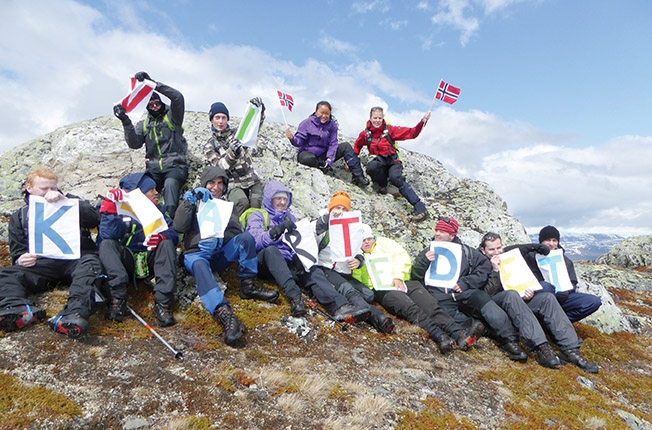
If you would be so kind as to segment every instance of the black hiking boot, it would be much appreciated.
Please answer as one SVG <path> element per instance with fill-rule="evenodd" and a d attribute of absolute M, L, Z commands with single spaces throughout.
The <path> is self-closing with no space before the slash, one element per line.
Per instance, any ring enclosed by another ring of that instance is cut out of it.
<path fill-rule="evenodd" d="M 277 299 L 279 294 L 278 291 L 273 290 L 265 288 L 259 286 L 255 283 L 253 278 L 249 278 L 251 279 L 241 280 L 240 284 L 239 293 L 241 299 L 255 299 L 269 302 L 273 302 Z"/>
<path fill-rule="evenodd" d="M 230 346 L 234 346 L 247 332 L 246 328 L 238 318 L 233 313 L 230 305 L 227 303 L 216 308 L 214 314 L 214 318 L 222 325 L 224 334 L 224 342 Z"/>
<path fill-rule="evenodd" d="M 46 316 L 46 311 L 35 306 L 25 305 L 20 305 L 0 310 L 0 330 L 7 332 L 9 332 L 24 328 L 29 325 L 45 320 Z"/>
<path fill-rule="evenodd" d="M 106 319 L 115 321 L 122 322 L 128 313 L 126 300 L 124 299 L 112 298 L 109 307 L 105 316 Z"/>
<path fill-rule="evenodd" d="M 514 340 L 509 340 L 503 344 L 499 347 L 505 352 L 506 352 L 509 358 L 514 361 L 525 362 L 527 361 L 528 356 L 519 345 L 518 341 Z"/>
<path fill-rule="evenodd" d="M 536 352 L 537 362 L 542 366 L 548 368 L 555 369 L 559 368 L 561 363 L 559 359 L 553 352 L 547 342 L 546 342 L 536 347 L 535 352 Z"/>
<path fill-rule="evenodd" d="M 363 321 L 367 320 L 370 314 L 369 308 L 362 308 L 349 304 L 345 304 L 336 310 L 332 316 L 334 320 L 340 322 L 344 322 L 352 324 L 359 321 Z"/>
<path fill-rule="evenodd" d="M 420 222 L 424 221 L 429 218 L 429 214 L 427 210 L 424 211 L 416 214 L 414 214 L 411 218 L 413 222 Z"/>
<path fill-rule="evenodd" d="M 387 188 L 388 187 L 379 187 L 378 189 L 378 193 L 382 195 L 386 195 L 388 191 Z"/>
<path fill-rule="evenodd" d="M 290 299 L 291 309 L 291 315 L 294 317 L 300 317 L 304 316 L 307 312 L 302 296 L 300 294 Z"/>
<path fill-rule="evenodd" d="M 152 311 L 157 320 L 160 327 L 166 327 L 171 326 L 176 324 L 171 308 L 171 305 L 158 303 L 155 303 L 154 307 Z"/>
<path fill-rule="evenodd" d="M 353 176 L 352 178 L 352 182 L 353 184 L 363 188 L 369 185 L 369 180 L 363 175 L 361 176 Z"/>
<path fill-rule="evenodd" d="M 480 320 L 476 319 L 472 319 L 472 324 L 468 332 L 468 335 L 477 337 L 478 338 L 482 337 L 485 333 L 486 329 L 484 323 Z"/>
<path fill-rule="evenodd" d="M 571 349 L 567 350 L 560 350 L 559 357 L 562 364 L 570 363 L 578 367 L 586 372 L 591 373 L 597 374 L 599 372 L 599 368 L 596 364 L 592 362 L 587 360 L 579 351 L 579 349 Z"/>
<path fill-rule="evenodd" d="M 452 352 L 455 348 L 456 343 L 451 337 L 446 334 L 442 334 L 435 338 L 434 340 L 437 344 L 441 354 L 446 354 Z"/>
<path fill-rule="evenodd" d="M 477 340 L 476 336 L 470 334 L 473 330 L 471 327 L 461 334 L 456 340 L 458 347 L 463 351 L 467 351 L 474 345 Z"/>
<path fill-rule="evenodd" d="M 71 314 L 63 316 L 58 314 L 48 320 L 48 323 L 52 329 L 56 332 L 66 335 L 71 338 L 78 338 L 84 334 L 88 329 L 88 321 L 80 316 L 79 314 Z"/>

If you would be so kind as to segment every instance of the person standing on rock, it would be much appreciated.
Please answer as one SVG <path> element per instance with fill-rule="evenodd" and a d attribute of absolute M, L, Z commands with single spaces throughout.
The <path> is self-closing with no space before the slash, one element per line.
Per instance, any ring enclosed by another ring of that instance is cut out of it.
<path fill-rule="evenodd" d="M 412 263 L 409 255 L 405 249 L 394 240 L 388 238 L 375 236 L 369 225 L 363 223 L 363 238 L 362 249 L 366 262 L 364 267 L 353 270 L 352 277 L 373 292 L 375 298 L 388 312 L 424 329 L 432 340 L 436 342 L 441 353 L 445 354 L 452 351 L 456 346 L 465 351 L 471 347 L 477 339 L 476 334 L 472 328 L 465 329 L 450 316 L 442 310 L 435 298 L 427 292 L 421 282 L 409 280 Z M 368 259 L 374 256 L 382 256 L 389 259 L 393 290 L 376 290 L 373 285 L 372 278 L 368 269 L 369 265 Z"/>
<path fill-rule="evenodd" d="M 397 141 L 417 138 L 429 120 L 431 113 L 427 112 L 421 120 L 412 128 L 395 126 L 387 124 L 384 118 L 384 112 L 382 107 L 372 107 L 370 113 L 370 118 L 367 122 L 365 130 L 361 131 L 354 144 L 353 150 L 358 156 L 365 145 L 373 159 L 367 163 L 366 172 L 377 186 L 380 194 L 387 194 L 388 181 L 398 188 L 399 192 L 414 208 L 414 214 L 411 221 L 418 222 L 426 220 L 429 215 L 426 207 L 409 183 L 406 182 L 403 173 L 403 164 L 400 157 Z"/>
<path fill-rule="evenodd" d="M 204 152 L 208 165 L 218 166 L 224 169 L 228 175 L 229 181 L 227 200 L 234 202 L 234 212 L 239 216 L 249 207 L 260 208 L 263 196 L 263 186 L 253 166 L 249 148 L 243 146 L 241 142 L 236 138 L 237 129 L 231 129 L 228 122 L 230 118 L 228 108 L 221 102 L 216 102 L 211 105 L 208 116 L 211 123 L 211 135 L 204 147 Z M 265 117 L 265 107 L 261 99 L 257 97 L 248 101 L 254 106 L 261 109 L 261 115 L 259 127 L 262 127 Z"/>
<path fill-rule="evenodd" d="M 543 324 L 560 349 L 559 357 L 566 363 L 571 363 L 583 370 L 590 373 L 598 373 L 599 369 L 597 365 L 585 359 L 579 351 L 580 343 L 573 326 L 553 294 L 545 291 L 525 290 L 522 298 L 515 290 L 504 290 L 500 276 L 500 255 L 504 252 L 500 235 L 490 232 L 483 236 L 479 249 L 489 260 L 492 266 L 492 270 L 484 290 L 491 296 L 493 300 L 506 310 L 519 330 L 520 335 L 528 349 L 536 352 L 537 360 L 540 365 L 550 368 L 558 368 L 561 364 L 559 358 L 552 352 L 542 326 Z M 550 251 L 546 245 L 517 245 L 519 250 L 524 256 L 531 252 L 535 252 L 547 255 Z M 522 306 L 505 306 L 510 301 L 505 299 L 509 296 L 519 296 L 519 300 L 527 305 L 524 309 Z M 542 286 L 548 283 L 541 281 Z"/>
<path fill-rule="evenodd" d="M 250 233 L 244 231 L 238 217 L 232 212 L 221 238 L 201 239 L 200 229 L 197 213 L 200 200 L 206 202 L 213 199 L 225 199 L 228 187 L 228 178 L 223 168 L 216 166 L 207 166 L 199 177 L 201 186 L 185 193 L 174 220 L 174 229 L 184 235 L 184 265 L 197 282 L 197 292 L 205 307 L 216 320 L 221 323 L 224 331 L 224 340 L 227 345 L 235 345 L 246 332 L 246 328 L 233 313 L 230 305 L 213 275 L 213 271 L 223 272 L 233 263 L 238 263 L 238 277 L 240 281 L 239 295 L 243 299 L 255 299 L 272 302 L 278 298 L 278 291 L 267 289 L 256 285 L 255 280 L 258 270 L 258 263 L 255 240 Z"/>
<path fill-rule="evenodd" d="M 170 99 L 170 107 L 163 103 L 159 94 L 155 91 L 151 96 L 147 106 L 147 114 L 145 118 L 137 123 L 135 128 L 121 103 L 114 106 L 114 115 L 122 122 L 126 142 L 130 149 L 138 149 L 145 145 L 146 151 L 146 169 L 151 174 L 157 185 L 157 192 L 162 193 L 167 215 L 173 218 L 179 203 L 180 191 L 186 182 L 188 174 L 188 167 L 186 158 L 187 148 L 187 142 L 183 134 L 183 123 L 185 111 L 185 104 L 183 95 L 177 90 L 161 82 L 156 82 L 156 90 Z M 146 72 L 137 72 L 134 77 L 139 81 L 152 80 Z"/>
<path fill-rule="evenodd" d="M 482 289 L 485 285 L 491 272 L 491 265 L 486 257 L 479 251 L 461 242 L 457 236 L 459 225 L 457 221 L 450 217 L 441 217 L 435 227 L 434 241 L 455 243 L 461 246 L 461 259 L 455 285 L 451 288 L 447 288 L 428 285 L 426 276 L 436 256 L 434 251 L 429 247 L 424 250 L 415 258 L 411 271 L 411 280 L 416 280 L 424 283 L 428 291 L 437 301 L 444 311 L 459 322 L 466 320 L 470 317 L 474 319 L 485 321 L 498 339 L 500 348 L 508 355 L 511 360 L 525 362 L 528 357 L 519 344 L 518 332 L 506 312 Z M 509 297 L 515 307 L 522 303 L 521 298 L 517 295 Z M 446 258 L 446 254 L 442 254 L 442 258 Z"/>
<path fill-rule="evenodd" d="M 96 301 L 100 296 L 103 272 L 96 246 L 91 237 L 89 229 L 96 228 L 100 218 L 98 210 L 85 200 L 79 200 L 79 211 L 81 250 L 81 259 L 66 260 L 41 257 L 29 251 L 28 208 L 30 196 L 42 197 L 48 202 L 53 203 L 66 198 L 77 198 L 71 195 L 64 196 L 58 189 L 58 176 L 50 170 L 39 168 L 28 173 L 25 183 L 25 199 L 28 204 L 12 214 L 8 224 L 9 249 L 14 266 L 0 270 L 0 329 L 6 332 L 14 331 L 46 319 L 46 311 L 37 307 L 27 298 L 28 294 L 40 293 L 55 288 L 59 283 L 69 285 L 69 294 L 67 303 L 63 310 L 49 320 L 50 327 L 56 332 L 67 335 L 72 338 L 79 337 L 87 331 L 89 317 L 96 311 Z"/>
<path fill-rule="evenodd" d="M 299 163 L 311 167 L 318 168 L 325 173 L 332 173 L 333 163 L 343 157 L 352 175 L 352 183 L 361 187 L 366 187 L 370 182 L 364 175 L 358 155 L 353 150 L 348 142 L 338 143 L 338 124 L 332 115 L 332 107 L 328 101 L 319 101 L 316 106 L 315 112 L 300 123 L 295 134 L 287 128 L 286 135 L 292 145 L 298 148 L 298 154 L 297 159 Z"/>
<path fill-rule="evenodd" d="M 176 247 L 179 237 L 172 227 L 172 219 L 165 215 L 165 210 L 158 202 L 158 195 L 155 182 L 148 171 L 127 175 L 119 181 L 120 188 L 109 190 L 100 207 L 101 216 L 98 237 L 100 259 L 107 272 L 110 300 L 106 315 L 107 319 L 121 322 L 128 315 L 127 302 L 127 287 L 133 277 L 142 279 L 154 277 L 155 283 L 153 287 L 155 299 L 153 313 L 162 328 L 176 324 L 172 311 L 177 275 L 177 260 Z M 116 203 L 123 200 L 123 195 L 138 188 L 164 216 L 169 228 L 164 231 L 151 235 L 146 239 L 142 224 L 135 219 L 118 215 Z"/>

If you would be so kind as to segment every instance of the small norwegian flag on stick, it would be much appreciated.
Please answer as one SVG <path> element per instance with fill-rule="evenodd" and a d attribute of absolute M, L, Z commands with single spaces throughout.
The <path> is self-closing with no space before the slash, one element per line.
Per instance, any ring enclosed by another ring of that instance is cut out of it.
<path fill-rule="evenodd" d="M 286 127 L 288 126 L 284 111 L 285 111 L 284 107 L 288 107 L 286 108 L 291 112 L 293 107 L 294 103 L 293 97 L 290 94 L 277 90 L 278 95 L 282 113 L 284 121 L 286 125 Z"/>
<path fill-rule="evenodd" d="M 460 88 L 454 86 L 442 80 L 441 80 L 435 95 L 435 98 L 449 104 L 454 104 L 457 100 L 460 94 Z"/>

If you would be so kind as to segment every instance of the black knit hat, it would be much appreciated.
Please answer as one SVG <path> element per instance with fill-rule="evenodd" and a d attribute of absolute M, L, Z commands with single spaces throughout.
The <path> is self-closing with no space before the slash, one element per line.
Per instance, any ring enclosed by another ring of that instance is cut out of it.
<path fill-rule="evenodd" d="M 556 239 L 559 243 L 560 239 L 560 234 L 558 230 L 553 226 L 549 225 L 543 228 L 542 228 L 540 232 L 539 233 L 539 243 L 541 243 L 546 240 L 549 239 Z"/>
<path fill-rule="evenodd" d="M 229 112 L 227 108 L 224 103 L 220 102 L 216 102 L 211 105 L 209 112 L 209 121 L 211 121 L 214 115 L 218 113 L 222 113 L 226 115 L 228 120 L 230 119 Z"/>

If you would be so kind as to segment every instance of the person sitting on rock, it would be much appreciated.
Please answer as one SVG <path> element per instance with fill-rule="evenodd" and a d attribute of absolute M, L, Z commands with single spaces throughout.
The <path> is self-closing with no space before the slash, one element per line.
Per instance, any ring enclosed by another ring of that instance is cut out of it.
<path fill-rule="evenodd" d="M 172 227 L 172 219 L 165 215 L 165 208 L 158 203 L 158 194 L 155 181 L 147 171 L 127 175 L 120 180 L 118 189 L 109 190 L 100 207 L 101 218 L 98 236 L 100 258 L 107 273 L 110 292 L 110 301 L 106 316 L 107 319 L 121 322 L 128 315 L 127 302 L 127 288 L 131 280 L 148 278 L 150 273 L 155 277 L 153 313 L 161 327 L 173 326 L 175 322 L 172 310 L 176 288 L 177 262 L 176 246 L 178 242 L 178 236 Z M 116 203 L 122 201 L 124 194 L 139 189 L 156 207 L 164 216 L 169 228 L 162 232 L 153 234 L 146 238 L 142 224 L 136 219 L 118 214 Z"/>
<path fill-rule="evenodd" d="M 429 215 L 426 207 L 409 183 L 406 182 L 403 173 L 403 164 L 400 158 L 397 141 L 417 138 L 430 117 L 430 112 L 426 113 L 422 119 L 412 128 L 395 126 L 387 124 L 384 118 L 383 107 L 372 107 L 370 113 L 370 118 L 367 122 L 366 130 L 361 131 L 354 144 L 353 151 L 359 155 L 363 147 L 367 147 L 370 156 L 375 157 L 366 165 L 366 171 L 378 188 L 379 193 L 387 194 L 388 181 L 398 188 L 399 193 L 414 207 L 413 221 L 418 222 L 426 220 Z"/>
<path fill-rule="evenodd" d="M 204 147 L 204 153 L 209 165 L 218 166 L 225 170 L 229 179 L 228 193 L 226 197 L 228 201 L 234 202 L 234 213 L 239 216 L 249 207 L 261 208 L 263 186 L 253 166 L 249 148 L 243 146 L 236 136 L 237 129 L 231 129 L 228 122 L 230 118 L 228 108 L 221 102 L 216 102 L 211 105 L 208 116 L 211 123 L 211 135 Z M 261 99 L 257 97 L 248 102 L 261 109 L 260 127 L 264 123 L 265 115 L 265 107 Z"/>
<path fill-rule="evenodd" d="M 213 317 L 222 324 L 224 331 L 224 340 L 227 345 L 235 345 L 246 332 L 246 328 L 234 314 L 212 272 L 223 272 L 233 263 L 238 262 L 238 277 L 240 281 L 239 295 L 243 299 L 257 299 L 274 303 L 278 296 L 278 292 L 255 285 L 255 280 L 258 270 L 258 264 L 255 241 L 251 234 L 244 231 L 239 219 L 233 212 L 225 229 L 223 238 L 201 239 L 197 213 L 199 201 L 207 202 L 212 199 L 225 199 L 228 187 L 228 178 L 223 168 L 216 166 L 207 166 L 199 177 L 201 186 L 185 193 L 182 202 L 177 211 L 173 224 L 176 231 L 183 234 L 184 255 L 183 259 L 185 267 L 197 282 L 197 292 L 205 307 Z"/>
<path fill-rule="evenodd" d="M 548 343 L 543 327 L 546 328 L 560 349 L 559 357 L 566 363 L 571 363 L 583 370 L 590 373 L 598 373 L 598 366 L 584 358 L 579 350 L 580 343 L 574 328 L 564 311 L 552 293 L 530 289 L 525 290 L 522 298 L 515 290 L 504 290 L 500 276 L 500 256 L 503 252 L 502 240 L 499 234 L 489 232 L 483 236 L 479 249 L 491 262 L 492 270 L 484 290 L 503 308 L 508 301 L 506 297 L 517 295 L 527 306 L 528 311 L 521 306 L 517 308 L 506 308 L 509 315 L 518 311 L 518 317 L 512 319 L 528 349 L 536 352 L 537 360 L 540 365 L 550 368 L 558 368 L 561 364 L 559 359 L 552 351 Z M 524 256 L 531 252 L 536 252 L 546 255 L 551 251 L 543 244 L 531 245 L 518 245 L 520 252 Z M 548 282 L 542 281 L 542 286 Z"/>
<path fill-rule="evenodd" d="M 365 188 L 370 183 L 364 174 L 358 156 L 348 142 L 338 143 L 338 125 L 335 119 L 331 116 L 332 108 L 328 101 L 319 101 L 316 106 L 315 112 L 300 123 L 295 134 L 287 128 L 286 135 L 292 145 L 298 148 L 298 162 L 306 166 L 318 168 L 325 173 L 331 173 L 333 169 L 333 163 L 343 157 L 352 175 L 352 183 Z"/>
<path fill-rule="evenodd" d="M 8 227 L 9 245 L 13 266 L 0 270 L 0 329 L 6 332 L 14 331 L 44 320 L 46 316 L 46 310 L 37 307 L 27 296 L 53 289 L 59 284 L 69 285 L 69 294 L 65 308 L 48 321 L 51 328 L 56 332 L 75 338 L 80 336 L 88 330 L 88 320 L 97 308 L 96 299 L 100 297 L 103 272 L 96 246 L 91 237 L 89 230 L 97 227 L 99 220 L 99 211 L 87 201 L 79 200 L 79 209 L 81 258 L 70 260 L 57 259 L 38 256 L 28 249 L 29 236 L 28 207 L 31 195 L 41 197 L 51 204 L 66 198 L 78 198 L 69 194 L 65 196 L 58 190 L 58 176 L 53 172 L 44 168 L 39 168 L 28 173 L 25 182 L 25 200 L 27 204 L 13 213 L 10 218 Z"/>
<path fill-rule="evenodd" d="M 368 270 L 369 264 L 367 260 L 364 267 L 353 270 L 352 275 L 355 280 L 361 283 L 373 292 L 375 298 L 388 312 L 424 329 L 431 339 L 436 342 L 441 353 L 445 354 L 452 351 L 456 346 L 465 351 L 469 349 L 475 342 L 477 338 L 473 328 L 466 329 L 459 324 L 450 316 L 442 310 L 435 298 L 430 295 L 420 281 L 410 281 L 411 259 L 406 250 L 394 240 L 384 237 L 375 236 L 369 225 L 363 224 L 363 237 L 362 250 L 366 260 L 373 256 L 385 256 L 390 259 L 393 290 L 375 290 Z"/>
<path fill-rule="evenodd" d="M 183 95 L 177 90 L 161 82 L 156 82 L 156 90 L 171 100 L 169 108 L 162 101 L 160 96 L 156 91 L 152 94 L 147 106 L 147 116 L 134 126 L 121 103 L 114 106 L 114 114 L 122 123 L 126 142 L 130 149 L 138 149 L 145 145 L 146 151 L 146 169 L 152 176 L 157 185 L 157 192 L 162 193 L 167 214 L 173 218 L 179 203 L 180 192 L 187 180 L 188 168 L 186 156 L 187 150 L 187 142 L 183 134 L 183 123 L 185 111 L 185 103 Z M 137 72 L 134 78 L 139 81 L 152 80 L 146 72 Z"/>
<path fill-rule="evenodd" d="M 491 265 L 486 257 L 479 251 L 461 242 L 457 236 L 459 225 L 457 221 L 450 217 L 441 217 L 436 224 L 434 241 L 457 243 L 462 247 L 460 269 L 455 285 L 451 288 L 447 288 L 427 285 L 426 275 L 431 264 L 435 259 L 435 252 L 428 247 L 421 252 L 415 259 L 412 266 L 410 279 L 423 282 L 430 294 L 435 298 L 442 309 L 459 322 L 468 321 L 468 317 L 484 321 L 497 337 L 500 347 L 508 356 L 511 360 L 525 362 L 528 357 L 519 344 L 518 332 L 507 313 L 483 290 L 491 271 Z M 517 293 L 516 297 L 509 296 L 510 304 L 517 308 L 519 304 L 525 307 Z"/>
<path fill-rule="evenodd" d="M 359 268 L 364 264 L 364 258 L 360 253 L 348 259 L 344 265 L 346 270 L 332 259 L 332 249 L 330 241 L 329 225 L 331 217 L 335 219 L 351 209 L 351 200 L 349 194 L 343 191 L 338 191 L 332 197 L 328 206 L 328 212 L 318 218 L 315 225 L 315 230 L 318 240 L 318 247 L 317 270 L 321 271 L 332 285 L 342 303 L 349 302 L 349 306 L 364 312 L 355 318 L 358 321 L 366 321 L 382 333 L 391 333 L 395 327 L 392 319 L 376 307 L 368 305 L 374 300 L 373 292 L 349 276 L 343 275 Z M 339 317 L 342 313 L 342 309 L 337 309 L 334 314 Z M 320 303 L 324 304 L 316 293 L 315 295 Z"/>

